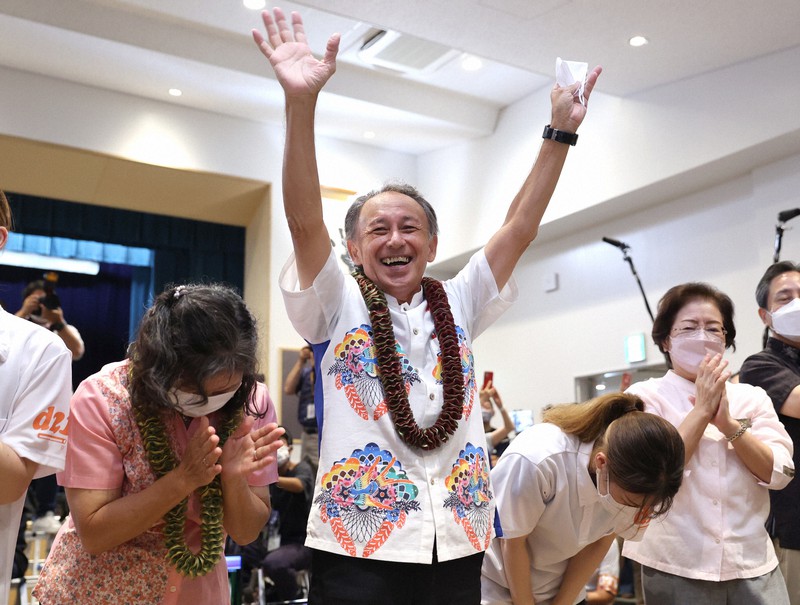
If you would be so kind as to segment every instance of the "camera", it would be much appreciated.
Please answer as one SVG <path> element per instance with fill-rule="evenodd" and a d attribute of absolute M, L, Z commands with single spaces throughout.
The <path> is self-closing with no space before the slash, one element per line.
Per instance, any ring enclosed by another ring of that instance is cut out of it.
<path fill-rule="evenodd" d="M 60 308 L 60 300 L 58 296 L 55 292 L 55 286 L 58 280 L 58 274 L 54 272 L 48 272 L 44 274 L 44 288 L 45 295 L 39 298 L 40 303 L 50 310 L 54 310 Z"/>

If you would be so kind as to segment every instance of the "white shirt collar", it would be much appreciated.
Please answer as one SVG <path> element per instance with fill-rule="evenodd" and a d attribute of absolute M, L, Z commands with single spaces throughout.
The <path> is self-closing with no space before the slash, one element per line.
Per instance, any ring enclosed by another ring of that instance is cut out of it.
<path fill-rule="evenodd" d="M 424 301 L 424 293 L 421 287 L 412 297 L 411 301 L 408 303 L 404 303 L 400 304 L 396 298 L 388 294 L 384 293 L 389 307 L 396 310 L 400 309 L 405 310 L 416 308 L 418 306 Z"/>

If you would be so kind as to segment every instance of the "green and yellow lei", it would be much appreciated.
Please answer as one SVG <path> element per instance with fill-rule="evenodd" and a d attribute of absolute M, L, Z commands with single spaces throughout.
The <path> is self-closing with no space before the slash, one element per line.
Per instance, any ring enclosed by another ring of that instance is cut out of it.
<path fill-rule="evenodd" d="M 199 490 L 201 506 L 200 512 L 201 526 L 201 550 L 196 554 L 189 549 L 185 539 L 185 523 L 188 506 L 188 497 L 184 499 L 165 515 L 165 526 L 163 531 L 167 552 L 166 557 L 170 564 L 181 574 L 192 578 L 206 574 L 214 568 L 223 552 L 225 537 L 223 527 L 223 498 L 220 475 L 217 475 L 210 483 Z M 148 417 L 134 407 L 134 415 L 141 434 L 149 462 L 158 479 L 176 468 L 178 463 L 168 438 L 163 419 L 158 417 Z M 221 447 L 241 422 L 243 415 L 242 410 L 228 418 L 218 433 Z"/>

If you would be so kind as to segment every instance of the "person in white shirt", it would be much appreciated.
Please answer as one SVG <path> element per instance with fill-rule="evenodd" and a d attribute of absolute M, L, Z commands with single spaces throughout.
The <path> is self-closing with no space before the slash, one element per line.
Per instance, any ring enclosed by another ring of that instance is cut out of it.
<path fill-rule="evenodd" d="M 586 584 L 599 565 L 617 534 L 628 540 L 638 540 L 651 520 L 667 513 L 683 479 L 684 445 L 678 432 L 668 421 L 643 412 L 644 404 L 638 397 L 621 393 L 610 393 L 581 404 L 567 404 L 553 407 L 546 412 L 542 423 L 526 429 L 512 441 L 491 473 L 501 531 L 487 552 L 482 569 L 482 605 L 570 605 L 583 602 Z"/>
<path fill-rule="evenodd" d="M 360 197 L 349 209 L 345 222 L 348 252 L 358 270 L 353 280 L 340 271 L 323 217 L 314 138 L 315 105 L 320 91 L 335 71 L 339 35 L 330 36 L 322 60 L 314 57 L 307 43 L 302 19 L 295 12 L 290 21 L 278 10 L 262 13 L 267 34 L 252 32 L 284 90 L 286 105 L 286 147 L 284 156 L 283 203 L 295 253 L 279 277 L 288 312 L 297 332 L 313 346 L 320 396 L 314 398 L 320 433 L 320 463 L 307 541 L 314 550 L 310 598 L 339 603 L 477 604 L 480 596 L 479 573 L 482 555 L 491 537 L 492 499 L 471 347 L 473 339 L 494 321 L 514 297 L 513 268 L 536 234 L 586 109 L 577 92 L 580 84 L 553 88 L 551 117 L 538 158 L 507 213 L 503 225 L 457 277 L 444 283 L 423 277 L 428 263 L 435 259 L 438 240 L 435 212 L 413 187 L 393 185 Z M 588 73 L 583 97 L 590 93 L 601 71 L 599 67 Z"/>
<path fill-rule="evenodd" d="M 687 283 L 670 288 L 660 301 L 652 332 L 654 342 L 667 354 L 672 367 L 664 377 L 634 384 L 627 391 L 643 398 L 648 412 L 659 415 L 678 427 L 686 445 L 686 478 L 668 515 L 652 523 L 641 543 L 624 542 L 623 555 L 642 564 L 643 591 L 647 605 L 694 603 L 713 605 L 789 605 L 788 596 L 771 539 L 765 527 L 770 505 L 768 490 L 784 488 L 794 475 L 791 440 L 780 422 L 769 397 L 762 388 L 728 382 L 730 375 L 722 353 L 735 342 L 734 305 L 728 296 L 706 283 Z"/>
<path fill-rule="evenodd" d="M 7 603 L 13 557 L 27 488 L 33 478 L 50 475 L 63 468 L 66 452 L 69 403 L 71 392 L 71 354 L 57 336 L 0 308 L 0 391 L 3 395 L 0 399 L 0 603 Z M 4 247 L 12 224 L 10 208 L 4 193 L 0 190 L 0 250 Z"/>

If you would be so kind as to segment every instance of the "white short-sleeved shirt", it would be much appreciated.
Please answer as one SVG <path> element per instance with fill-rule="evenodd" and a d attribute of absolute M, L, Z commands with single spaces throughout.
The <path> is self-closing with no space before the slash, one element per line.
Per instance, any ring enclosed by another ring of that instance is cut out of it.
<path fill-rule="evenodd" d="M 472 356 L 472 341 L 506 309 L 518 294 L 513 279 L 500 293 L 483 251 L 478 251 L 455 278 L 444 283 L 458 335 L 465 388 L 463 416 L 454 435 L 442 446 L 430 452 L 407 446 L 396 433 L 388 412 L 376 365 L 369 315 L 356 281 L 342 274 L 333 251 L 311 287 L 299 292 L 294 257 L 290 258 L 279 279 L 289 317 L 298 333 L 313 345 L 317 379 L 315 398 L 316 414 L 321 427 L 320 461 L 306 544 L 310 547 L 344 555 L 399 562 L 431 563 L 435 536 L 438 559 L 444 561 L 483 552 L 492 537 L 493 498 L 489 482 L 489 468 Z M 441 411 L 443 394 L 439 345 L 426 300 L 420 290 L 407 305 L 387 297 L 411 409 L 420 427 L 432 426 Z"/>
<path fill-rule="evenodd" d="M 39 465 L 34 477 L 43 477 L 63 468 L 66 451 L 69 402 L 71 391 L 71 354 L 60 339 L 47 330 L 19 317 L 12 315 L 0 308 L 0 432 L 0 442 L 12 449 L 18 456 L 35 462 Z M 0 603 L 7 603 L 13 557 L 25 493 L 14 503 L 0 505 Z"/>
<path fill-rule="evenodd" d="M 501 547 L 501 539 L 526 536 L 531 563 L 530 573 L 534 599 L 537 604 L 547 605 L 557 593 L 570 558 L 588 545 L 613 532 L 630 540 L 639 540 L 644 532 L 634 523 L 635 509 L 627 507 L 615 515 L 600 505 L 600 497 L 588 469 L 593 443 L 583 443 L 551 423 L 543 423 L 526 429 L 515 438 L 499 459 L 491 475 L 503 537 L 494 539 L 484 559 L 482 571 L 482 603 L 511 603 Z M 582 593 L 576 602 L 583 599 Z"/>
<path fill-rule="evenodd" d="M 769 489 L 782 489 L 793 476 L 792 442 L 779 420 L 769 397 L 761 388 L 743 384 L 726 384 L 726 391 L 731 415 L 736 419 L 747 418 L 752 422 L 751 434 L 769 447 L 773 454 L 773 471 L 769 484 L 761 483 L 741 462 L 733 447 L 716 427 L 709 424 L 685 470 L 683 482 L 668 513 L 652 522 L 644 539 L 638 544 L 624 544 L 622 555 L 661 571 L 688 578 L 715 581 L 757 577 L 771 571 L 778 563 L 773 546 L 764 525 L 769 512 Z M 692 408 L 689 397 L 696 394 L 695 384 L 670 371 L 665 376 L 632 385 L 627 392 L 637 395 L 645 402 L 645 411 L 659 415 L 678 428 Z"/>

